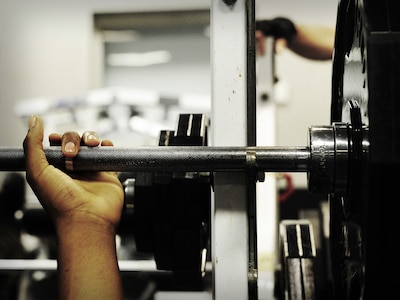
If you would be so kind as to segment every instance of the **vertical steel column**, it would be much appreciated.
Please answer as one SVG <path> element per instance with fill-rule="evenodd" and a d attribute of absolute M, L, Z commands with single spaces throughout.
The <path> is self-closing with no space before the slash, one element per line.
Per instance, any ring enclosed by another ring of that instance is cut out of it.
<path fill-rule="evenodd" d="M 258 237 L 257 241 L 258 247 L 258 297 L 261 299 L 274 299 L 274 272 L 277 264 L 278 242 L 278 218 L 279 216 L 276 173 L 266 172 L 264 182 L 257 182 L 257 227 Z M 267 51 L 264 56 L 257 56 L 256 67 L 257 83 L 256 87 L 257 91 L 257 146 L 276 146 L 276 105 L 274 89 L 275 67 L 275 62 L 274 51 Z M 273 49 L 274 42 L 274 38 L 268 38 L 265 42 L 265 46 L 268 50 Z"/>
<path fill-rule="evenodd" d="M 211 22 L 212 94 L 211 142 L 212 146 L 246 146 L 255 145 L 255 72 L 254 49 L 254 36 L 247 33 L 252 32 L 254 23 L 254 0 L 212 0 L 211 5 Z M 214 178 L 214 191 L 212 215 L 212 246 L 211 250 L 213 265 L 213 298 L 217 300 L 234 299 L 257 299 L 257 259 L 255 209 L 255 175 L 244 172 L 216 172 Z"/>

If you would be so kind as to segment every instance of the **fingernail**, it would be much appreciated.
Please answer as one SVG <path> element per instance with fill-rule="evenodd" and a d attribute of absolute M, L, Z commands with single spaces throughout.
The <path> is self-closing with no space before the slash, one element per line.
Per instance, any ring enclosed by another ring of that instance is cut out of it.
<path fill-rule="evenodd" d="M 29 123 L 29 129 L 31 129 L 35 127 L 37 122 L 37 117 L 36 115 L 32 115 L 30 118 Z"/>
<path fill-rule="evenodd" d="M 76 148 L 75 144 L 73 142 L 69 142 L 65 144 L 65 149 L 64 147 L 65 152 L 71 153 L 75 152 Z"/>
<path fill-rule="evenodd" d="M 93 134 L 90 134 L 86 136 L 86 140 L 96 140 L 99 138 L 97 136 Z"/>

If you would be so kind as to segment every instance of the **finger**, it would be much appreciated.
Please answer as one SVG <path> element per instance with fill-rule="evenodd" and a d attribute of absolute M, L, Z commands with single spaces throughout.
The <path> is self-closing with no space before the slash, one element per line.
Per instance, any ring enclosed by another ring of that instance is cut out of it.
<path fill-rule="evenodd" d="M 77 132 L 69 131 L 70 132 L 65 132 L 62 136 L 61 146 L 62 148 L 62 152 L 66 158 L 67 157 L 72 158 L 76 156 L 78 152 L 79 151 L 81 138 Z"/>
<path fill-rule="evenodd" d="M 265 48 L 266 38 L 264 34 L 260 31 L 256 31 L 256 52 L 260 55 L 262 56 L 265 55 Z"/>
<path fill-rule="evenodd" d="M 283 38 L 279 38 L 275 40 L 275 53 L 279 54 L 283 52 L 287 47 L 288 46 L 287 41 L 287 40 Z"/>
<path fill-rule="evenodd" d="M 257 30 L 255 32 L 256 39 L 259 39 L 265 36 L 264 35 L 262 32 L 263 31 Z"/>
<path fill-rule="evenodd" d="M 113 142 L 111 140 L 105 139 L 101 141 L 101 146 L 113 146 Z"/>
<path fill-rule="evenodd" d="M 256 45 L 256 53 L 261 56 L 264 56 L 265 54 L 265 48 L 264 43 L 258 42 Z"/>
<path fill-rule="evenodd" d="M 50 146 L 61 146 L 61 144 L 62 136 L 60 134 L 56 133 L 51 133 L 49 136 L 49 140 Z"/>
<path fill-rule="evenodd" d="M 25 138 L 23 142 L 24 153 L 25 157 L 26 170 L 26 174 L 28 182 L 32 182 L 33 179 L 37 178 L 48 165 L 47 159 L 43 150 L 43 138 L 44 132 L 42 120 L 38 116 L 34 115 L 30 117 L 29 124 L 29 129 Z"/>
<path fill-rule="evenodd" d="M 97 132 L 93 131 L 85 131 L 82 135 L 82 139 L 81 141 L 83 145 L 94 147 L 100 145 L 100 140 L 98 135 Z"/>

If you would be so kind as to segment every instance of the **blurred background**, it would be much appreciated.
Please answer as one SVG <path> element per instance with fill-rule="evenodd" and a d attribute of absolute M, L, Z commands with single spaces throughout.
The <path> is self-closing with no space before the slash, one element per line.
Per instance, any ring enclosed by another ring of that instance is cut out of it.
<path fill-rule="evenodd" d="M 148 120 L 153 126 L 147 127 L 149 132 L 132 132 L 128 135 L 111 134 L 116 145 L 153 143 L 152 135 L 161 127 L 175 126 L 177 111 L 193 112 L 207 111 L 210 101 L 210 71 L 209 26 L 205 24 L 210 4 L 209 0 L 186 1 L 182 0 L 115 1 L 93 0 L 82 2 L 40 0 L 31 3 L 1 0 L 0 21 L 0 118 L 2 126 L 0 130 L 1 146 L 21 146 L 27 127 L 26 117 L 33 113 L 41 114 L 47 121 L 46 130 L 91 129 L 110 134 L 117 127 L 122 133 L 127 117 L 118 113 L 122 105 L 129 105 L 141 111 L 137 113 L 136 125 L 139 131 Z M 307 127 L 312 125 L 329 123 L 330 106 L 331 62 L 311 61 L 286 51 L 276 57 L 276 72 L 281 82 L 277 97 L 283 101 L 276 112 L 276 144 L 281 145 L 305 145 L 307 141 Z M 297 23 L 336 25 L 337 0 L 323 1 L 260 0 L 256 2 L 256 18 L 288 17 Z M 157 15 L 144 21 L 149 13 L 189 11 L 192 18 L 168 18 L 156 21 Z M 143 15 L 140 21 L 125 16 L 125 20 L 106 18 L 111 13 L 126 14 Z M 121 105 L 114 105 L 110 112 L 104 112 L 99 118 L 98 111 L 101 106 L 108 106 L 113 102 Z M 306 184 L 302 173 L 297 180 L 300 185 Z M 114 115 L 118 115 L 120 124 L 115 124 Z"/>

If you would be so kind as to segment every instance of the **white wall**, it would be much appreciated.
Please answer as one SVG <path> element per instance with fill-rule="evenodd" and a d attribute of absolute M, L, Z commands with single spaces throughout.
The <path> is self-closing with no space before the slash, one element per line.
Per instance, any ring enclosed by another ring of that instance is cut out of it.
<path fill-rule="evenodd" d="M 97 12 L 134 11 L 195 8 L 207 8 L 210 3 L 206 0 L 187 1 L 177 0 L 157 0 L 135 1 L 113 0 L 58 1 L 44 0 L 32 1 L 12 0 L 0 0 L 0 117 L 3 127 L 0 133 L 1 145 L 20 146 L 25 133 L 26 125 L 13 115 L 15 101 L 43 96 L 52 97 L 68 96 L 81 93 L 94 88 L 93 61 L 93 36 L 92 13 Z"/>
<path fill-rule="evenodd" d="M 92 15 L 95 12 L 108 12 L 208 8 L 211 0 L 148 0 L 144 1 L 108 0 L 62 1 L 42 0 L 31 1 L 12 0 L 0 0 L 0 118 L 2 126 L 0 130 L 1 146 L 21 146 L 26 130 L 26 123 L 14 115 L 14 104 L 19 100 L 45 96 L 49 97 L 72 96 L 95 88 Z M 313 124 L 320 125 L 329 123 L 330 86 L 331 80 L 331 62 L 313 62 L 300 58 L 289 52 L 285 52 L 277 57 L 277 71 L 280 78 L 289 85 L 290 99 L 288 105 L 278 108 L 278 145 L 305 145 L 307 140 L 307 127 Z M 302 1 L 284 0 L 257 0 L 257 17 L 273 17 L 279 15 L 290 17 L 296 22 L 328 24 L 334 26 L 336 19 L 337 0 L 306 0 Z"/>

